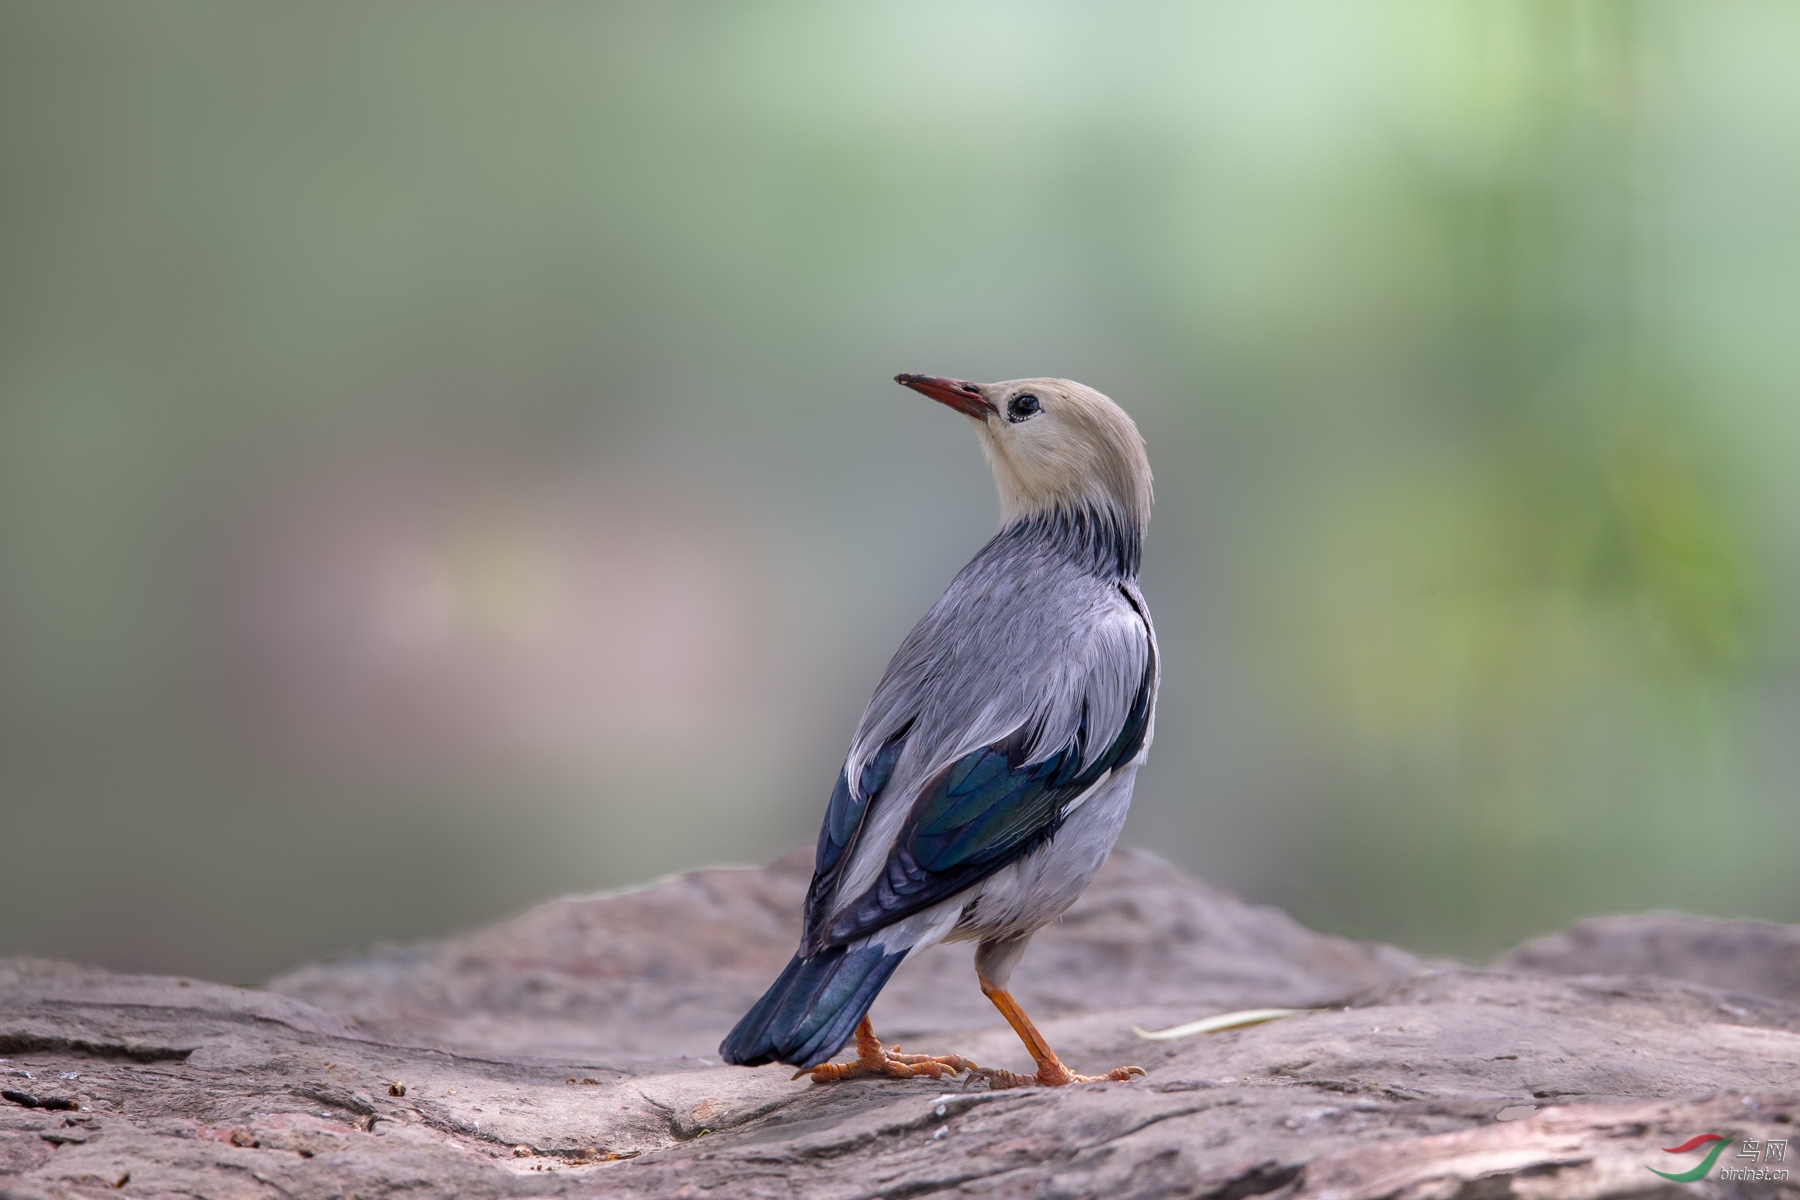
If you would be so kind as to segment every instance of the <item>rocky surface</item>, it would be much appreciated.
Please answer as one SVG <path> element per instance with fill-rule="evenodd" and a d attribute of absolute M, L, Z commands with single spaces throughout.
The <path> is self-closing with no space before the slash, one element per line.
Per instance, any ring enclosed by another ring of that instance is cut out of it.
<path fill-rule="evenodd" d="M 1505 954 L 1493 964 L 1495 969 L 1536 974 L 1573 975 L 1600 973 L 1655 976 L 1689 981 L 1724 990 L 1800 1001 L 1800 928 L 1753 921 L 1717 921 L 1671 912 L 1655 912 L 1641 915 L 1602 917 L 1580 922 L 1570 930 L 1533 939 Z"/>
<path fill-rule="evenodd" d="M 1326 937 L 1184 876 L 1148 855 L 1121 851 L 1066 920 L 1039 935 L 1015 979 L 1018 995 L 1076 1071 L 1139 1062 L 1149 1074 L 1130 1083 L 996 1092 L 921 1081 L 794 1082 L 782 1068 L 723 1068 L 713 1056 L 718 1039 L 791 953 L 805 874 L 802 855 L 761 870 L 703 870 L 618 895 L 561 900 L 487 929 L 423 946 L 379 948 L 291 973 L 262 991 L 15 959 L 0 969 L 0 1196 L 529 1196 L 904 1197 L 934 1195 L 1065 1197 L 1608 1197 L 1800 1194 L 1784 1181 L 1720 1179 L 1720 1167 L 1739 1169 L 1744 1138 L 1788 1140 L 1800 1115 L 1800 930 L 1661 914 L 1599 921 L 1521 947 L 1487 970 L 1423 962 L 1393 948 Z M 1028 1069 L 1024 1051 L 975 988 L 967 947 L 940 947 L 903 968 L 873 1011 L 880 1032 L 912 1049 L 960 1052 L 989 1065 Z M 1266 1024 L 1158 1043 L 1132 1032 L 1265 1005 L 1315 1010 Z M 1704 1183 L 1672 1184 L 1645 1168 L 1684 1171 L 1703 1156 L 1662 1151 L 1703 1132 L 1735 1139 Z"/>
<path fill-rule="evenodd" d="M 380 947 L 279 977 L 270 989 L 333 1011 L 354 1014 L 361 1027 L 384 1038 L 501 1053 L 712 1056 L 723 1035 L 786 964 L 799 938 L 799 911 L 810 876 L 812 853 L 797 851 L 764 870 L 703 869 L 620 894 L 554 901 L 515 919 L 451 940 L 419 946 Z M 1249 905 L 1142 852 L 1120 851 L 1068 915 L 1035 937 L 1015 983 L 1020 1002 L 1038 1019 L 1104 1009 L 1127 1009 L 1149 1022 L 1238 1007 L 1317 1005 L 1422 971 L 1415 957 L 1390 947 L 1320 935 L 1277 910 Z M 872 1016 L 887 1035 L 1005 1026 L 974 982 L 970 945 L 935 947 L 905 964 L 878 1000 Z"/>

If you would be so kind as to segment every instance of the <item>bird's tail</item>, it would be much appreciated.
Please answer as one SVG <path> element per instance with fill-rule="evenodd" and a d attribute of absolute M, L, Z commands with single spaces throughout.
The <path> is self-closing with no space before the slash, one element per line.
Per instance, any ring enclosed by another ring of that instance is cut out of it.
<path fill-rule="evenodd" d="M 889 950 L 875 945 L 852 949 L 834 945 L 808 958 L 796 954 L 775 982 L 739 1022 L 719 1047 L 726 1063 L 753 1066 L 778 1061 L 805 1069 L 826 1061 L 842 1047 L 909 949 Z"/>

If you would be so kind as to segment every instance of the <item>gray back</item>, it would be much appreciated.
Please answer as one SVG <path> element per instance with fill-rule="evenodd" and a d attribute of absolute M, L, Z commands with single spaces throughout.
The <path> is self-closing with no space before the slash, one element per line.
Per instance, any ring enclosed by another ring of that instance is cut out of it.
<path fill-rule="evenodd" d="M 927 781 L 962 756 L 1025 729 L 1028 764 L 1043 761 L 1071 742 L 1085 710 L 1089 731 L 1085 749 L 1090 760 L 1110 745 L 1123 727 L 1155 650 L 1154 632 L 1135 579 L 1141 532 L 1108 515 L 1054 513 L 1013 524 L 1002 531 L 958 574 L 942 597 L 905 638 L 883 675 L 853 737 L 846 764 L 848 780 L 859 781 L 864 763 L 903 728 L 908 732 L 893 774 L 868 815 L 830 906 L 833 910 L 862 893 L 880 873 L 914 803 Z"/>

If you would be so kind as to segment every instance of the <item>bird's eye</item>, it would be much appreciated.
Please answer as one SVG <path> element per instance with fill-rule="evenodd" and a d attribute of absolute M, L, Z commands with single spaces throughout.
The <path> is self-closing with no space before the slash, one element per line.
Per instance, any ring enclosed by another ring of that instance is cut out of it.
<path fill-rule="evenodd" d="M 1040 404 L 1038 398 L 1031 394 L 1023 394 L 1013 398 L 1008 404 L 1007 415 L 1008 420 L 1015 423 L 1026 419 L 1040 411 Z"/>

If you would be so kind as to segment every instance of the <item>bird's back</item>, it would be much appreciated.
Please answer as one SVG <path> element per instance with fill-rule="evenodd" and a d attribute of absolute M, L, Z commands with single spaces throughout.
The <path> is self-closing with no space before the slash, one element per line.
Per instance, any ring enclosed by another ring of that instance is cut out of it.
<path fill-rule="evenodd" d="M 1134 717 L 1147 724 L 1154 701 L 1156 666 L 1153 628 L 1135 581 L 1135 549 L 1119 545 L 1124 532 L 1097 528 L 1097 520 L 1058 516 L 1012 525 L 995 536 L 961 572 L 898 648 L 860 721 L 845 764 L 845 780 L 860 780 L 888 747 L 894 757 L 831 885 L 809 917 L 810 926 L 851 904 L 880 877 L 922 792 L 952 764 L 1011 738 L 1018 766 L 1040 763 L 1080 741 L 1077 757 L 1085 766 L 1103 754 Z M 1134 756 L 1149 740 L 1147 727 Z"/>

